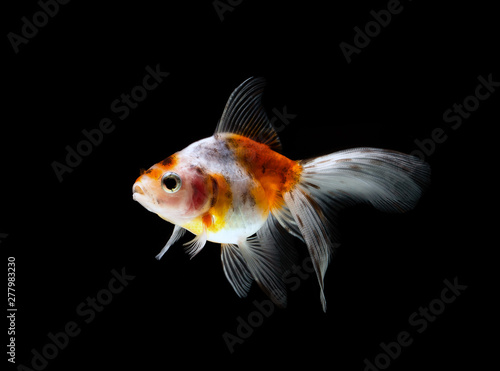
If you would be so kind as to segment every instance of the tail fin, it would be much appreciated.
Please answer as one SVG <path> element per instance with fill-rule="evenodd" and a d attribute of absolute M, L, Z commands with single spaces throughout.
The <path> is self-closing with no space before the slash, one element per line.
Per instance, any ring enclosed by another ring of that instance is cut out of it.
<path fill-rule="evenodd" d="M 430 180 L 430 168 L 428 164 L 415 157 L 392 151 L 372 148 L 358 148 L 338 152 L 308 160 L 300 161 L 303 168 L 300 182 L 290 191 L 284 194 L 285 203 L 306 243 L 313 262 L 321 289 L 320 298 L 326 312 L 326 302 L 323 290 L 323 282 L 334 245 L 337 241 L 333 215 L 344 206 L 356 203 L 369 203 L 379 210 L 389 212 L 406 212 L 414 207 Z"/>

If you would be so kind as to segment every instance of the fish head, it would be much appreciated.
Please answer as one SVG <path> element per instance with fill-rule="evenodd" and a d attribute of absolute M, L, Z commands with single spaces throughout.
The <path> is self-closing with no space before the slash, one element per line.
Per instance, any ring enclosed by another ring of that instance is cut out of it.
<path fill-rule="evenodd" d="M 155 213 L 162 218 L 174 224 L 182 225 L 203 214 L 209 209 L 212 197 L 212 191 L 209 180 L 202 170 L 188 161 L 182 161 L 175 154 L 161 162 L 154 165 L 139 176 L 133 186 L 133 199 L 138 202 L 149 211 Z"/>

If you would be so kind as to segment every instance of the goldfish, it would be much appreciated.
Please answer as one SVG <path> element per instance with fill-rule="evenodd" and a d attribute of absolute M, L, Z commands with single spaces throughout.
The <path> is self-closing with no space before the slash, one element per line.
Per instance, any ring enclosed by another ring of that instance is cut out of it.
<path fill-rule="evenodd" d="M 284 274 L 294 259 L 294 238 L 302 241 L 307 247 L 319 283 L 321 307 L 326 311 L 326 300 L 324 292 L 324 276 L 339 240 L 336 225 L 338 211 L 344 207 L 358 203 L 369 204 L 381 211 L 400 213 L 414 208 L 430 181 L 430 166 L 417 157 L 390 150 L 367 147 L 344 150 L 305 160 L 292 160 L 281 154 L 281 142 L 262 104 L 265 79 L 250 77 L 234 90 L 227 102 L 213 136 L 195 142 L 142 172 L 133 185 L 133 199 L 149 211 L 174 225 L 173 233 L 156 258 L 160 259 L 187 230 L 195 236 L 186 246 L 187 252 L 192 258 L 201 251 L 208 241 L 221 245 L 221 261 L 226 278 L 239 297 L 246 297 L 254 280 L 276 305 L 284 308 L 288 302 Z"/>

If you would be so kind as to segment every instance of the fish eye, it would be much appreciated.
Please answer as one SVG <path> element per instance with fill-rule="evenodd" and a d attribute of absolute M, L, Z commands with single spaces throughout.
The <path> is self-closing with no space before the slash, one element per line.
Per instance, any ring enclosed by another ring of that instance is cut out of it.
<path fill-rule="evenodd" d="M 182 183 L 182 181 L 180 177 L 177 173 L 172 172 L 168 172 L 163 175 L 163 176 L 161 180 L 161 184 L 164 191 L 168 193 L 174 193 L 178 191 L 181 187 Z"/>

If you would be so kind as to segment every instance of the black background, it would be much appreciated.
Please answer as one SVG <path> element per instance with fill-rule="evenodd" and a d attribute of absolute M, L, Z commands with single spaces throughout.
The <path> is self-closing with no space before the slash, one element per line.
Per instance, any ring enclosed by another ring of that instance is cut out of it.
<path fill-rule="evenodd" d="M 347 370 L 363 370 L 365 357 L 372 361 L 382 351 L 379 344 L 395 341 L 401 331 L 410 331 L 413 341 L 390 365 L 389 370 L 453 369 L 459 366 L 480 367 L 493 350 L 488 315 L 495 292 L 488 290 L 493 274 L 488 267 L 495 244 L 485 238 L 496 210 L 491 201 L 497 187 L 487 139 L 494 138 L 499 117 L 497 90 L 455 131 L 442 119 L 445 111 L 474 93 L 480 75 L 498 81 L 498 19 L 488 6 L 424 1 L 402 1 L 403 10 L 348 64 L 339 47 L 340 42 L 353 44 L 354 26 L 362 27 L 373 18 L 369 12 L 387 8 L 387 1 L 334 3 L 275 1 L 243 1 L 220 19 L 211 2 L 72 2 L 60 6 L 59 12 L 16 54 L 5 35 L 3 45 L 5 78 L 1 132 L 1 232 L 9 235 L 0 241 L 3 253 L 16 258 L 16 361 L 31 368 L 32 349 L 40 351 L 49 341 L 46 334 L 60 332 L 69 321 L 77 322 L 82 332 L 46 366 L 47 370 L 223 367 L 278 366 L 285 369 L 297 365 Z M 326 275 L 327 314 L 322 313 L 315 277 L 307 278 L 290 295 L 288 309 L 278 309 L 230 353 L 222 336 L 227 331 L 237 336 L 237 317 L 246 318 L 266 296 L 254 287 L 246 299 L 238 299 L 222 273 L 219 245 L 210 243 L 192 260 L 175 244 L 160 262 L 154 259 L 174 228 L 133 201 L 130 190 L 141 168 L 146 168 L 195 141 L 211 135 L 231 90 L 249 76 L 263 76 L 269 81 L 263 101 L 271 117 L 273 108 L 297 115 L 280 134 L 286 156 L 296 160 L 358 146 L 375 146 L 409 153 L 436 128 L 443 128 L 448 138 L 426 157 L 433 169 L 432 186 L 414 211 L 403 215 L 386 215 L 365 207 L 356 207 L 341 213 L 342 243 Z M 97 128 L 101 119 L 110 118 L 116 128 L 60 183 L 50 164 L 64 161 L 67 146 L 74 148 L 84 138 L 81 131 Z M 454 280 L 469 287 L 420 335 L 408 322 L 410 315 L 439 297 L 445 280 Z M 110 103 L 142 82 L 147 66 L 156 67 L 171 74 L 122 120 L 110 108 Z M 136 278 L 87 324 L 75 307 L 108 286 L 113 270 L 122 270 Z M 26 1 L 4 11 L 3 33 L 21 33 L 23 15 L 30 19 L 41 7 L 34 1 Z"/>

